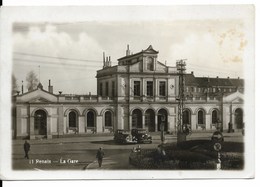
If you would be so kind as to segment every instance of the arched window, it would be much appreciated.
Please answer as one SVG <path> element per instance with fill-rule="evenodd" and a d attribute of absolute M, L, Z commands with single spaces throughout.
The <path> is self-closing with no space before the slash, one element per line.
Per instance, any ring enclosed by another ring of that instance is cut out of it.
<path fill-rule="evenodd" d="M 198 113 L 198 124 L 204 124 L 204 112 L 201 110 L 199 110 Z"/>
<path fill-rule="evenodd" d="M 108 127 L 112 127 L 112 115 L 110 111 L 106 111 L 105 114 L 105 126 Z"/>
<path fill-rule="evenodd" d="M 142 114 L 141 110 L 137 109 L 135 109 L 132 113 L 132 127 L 135 128 L 142 128 Z"/>
<path fill-rule="evenodd" d="M 183 124 L 190 124 L 190 111 L 186 109 L 185 111 L 184 109 L 183 116 Z"/>
<path fill-rule="evenodd" d="M 89 111 L 87 114 L 87 127 L 95 127 L 95 115 L 93 111 Z"/>
<path fill-rule="evenodd" d="M 212 113 L 212 124 L 217 124 L 218 122 L 218 114 L 217 110 L 213 110 Z"/>
<path fill-rule="evenodd" d="M 161 131 L 161 124 L 165 125 L 164 126 L 164 131 L 168 131 L 168 112 L 164 109 L 160 109 L 158 112 L 158 131 Z"/>
<path fill-rule="evenodd" d="M 69 128 L 76 128 L 77 127 L 76 123 L 77 125 L 77 115 L 75 111 L 71 111 L 69 114 Z"/>

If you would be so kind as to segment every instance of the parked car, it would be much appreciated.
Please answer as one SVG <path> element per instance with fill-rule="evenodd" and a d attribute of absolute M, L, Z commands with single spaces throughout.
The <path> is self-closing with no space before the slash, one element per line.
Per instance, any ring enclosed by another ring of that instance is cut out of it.
<path fill-rule="evenodd" d="M 134 138 L 137 142 L 138 143 L 152 143 L 152 139 L 151 135 L 148 134 L 146 130 L 147 129 L 133 129 L 132 128 L 131 133 L 133 137 L 133 140 Z"/>
<path fill-rule="evenodd" d="M 121 129 L 117 129 L 114 134 L 114 139 L 116 143 L 127 144 L 132 144 L 137 143 L 137 142 L 130 133 L 129 131 Z"/>
<path fill-rule="evenodd" d="M 223 134 L 219 131 L 215 131 L 212 136 L 211 139 L 213 141 L 219 142 L 223 142 L 224 140 Z"/>

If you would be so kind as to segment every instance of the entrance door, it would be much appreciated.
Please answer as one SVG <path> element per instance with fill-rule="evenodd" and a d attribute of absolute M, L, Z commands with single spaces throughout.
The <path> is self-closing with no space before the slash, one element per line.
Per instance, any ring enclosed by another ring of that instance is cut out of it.
<path fill-rule="evenodd" d="M 141 110 L 137 109 L 135 109 L 132 113 L 132 128 L 142 128 L 142 114 Z"/>
<path fill-rule="evenodd" d="M 146 129 L 148 126 L 148 131 L 150 132 L 154 132 L 155 130 L 155 113 L 152 109 L 148 109 L 145 113 L 145 125 Z"/>
<path fill-rule="evenodd" d="M 34 131 L 35 135 L 47 135 L 47 116 L 45 111 L 41 110 L 37 110 L 35 113 L 34 118 Z"/>
<path fill-rule="evenodd" d="M 243 113 L 242 109 L 239 108 L 235 110 L 235 124 L 237 128 L 238 129 L 242 129 L 243 127 Z"/>
<path fill-rule="evenodd" d="M 183 124 L 188 125 L 190 125 L 190 112 L 187 108 L 185 111 L 184 109 L 183 116 Z"/>
<path fill-rule="evenodd" d="M 158 112 L 158 131 L 162 130 L 161 129 L 161 125 L 163 122 L 164 127 L 164 131 L 168 131 L 168 118 L 167 111 L 164 109 L 160 109 Z M 163 120 L 161 119 L 164 118 Z"/>

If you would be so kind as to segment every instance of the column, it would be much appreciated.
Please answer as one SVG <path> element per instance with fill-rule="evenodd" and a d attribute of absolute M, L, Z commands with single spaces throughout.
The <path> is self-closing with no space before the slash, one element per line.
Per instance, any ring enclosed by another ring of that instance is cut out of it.
<path fill-rule="evenodd" d="M 129 115 L 129 120 L 128 121 L 129 125 L 128 126 L 130 131 L 132 128 L 132 115 Z"/>
<path fill-rule="evenodd" d="M 103 119 L 102 115 L 97 115 L 97 121 L 96 126 L 97 124 L 96 131 L 98 133 L 104 132 L 103 131 Z"/>
<path fill-rule="evenodd" d="M 145 126 L 145 115 L 146 114 L 142 115 L 142 127 L 144 130 Z"/>
<path fill-rule="evenodd" d="M 156 114 L 155 117 L 155 132 L 159 131 L 158 130 L 158 125 L 161 125 L 159 124 L 158 123 L 158 114 Z M 166 123 L 165 125 L 167 125 Z M 165 126 L 165 128 L 166 128 L 166 127 Z"/>
<path fill-rule="evenodd" d="M 168 124 L 166 124 L 164 125 L 168 125 L 168 130 L 169 132 L 173 132 L 175 128 L 175 116 L 173 115 L 168 115 Z"/>
<path fill-rule="evenodd" d="M 197 117 L 196 119 L 196 114 L 191 114 L 191 126 L 192 130 L 196 130 L 197 128 L 197 119 L 196 121 Z"/>
<path fill-rule="evenodd" d="M 222 124 L 223 126 L 223 130 L 229 129 L 227 127 L 228 122 L 227 119 L 229 117 L 227 111 L 227 107 L 225 106 L 223 106 L 223 112 L 222 110 L 223 119 Z"/>
<path fill-rule="evenodd" d="M 58 108 L 58 136 L 65 134 L 64 133 L 64 120 L 63 111 L 63 107 L 62 106 Z"/>
<path fill-rule="evenodd" d="M 34 128 L 34 117 L 30 116 L 29 120 L 30 118 L 29 124 L 30 122 L 30 132 L 29 133 L 30 139 L 35 139 Z"/>
<path fill-rule="evenodd" d="M 80 115 L 79 118 L 78 129 L 78 133 L 85 133 L 85 124 L 84 121 L 85 123 L 84 119 L 84 115 Z"/>
<path fill-rule="evenodd" d="M 47 116 L 47 139 L 52 139 L 51 128 L 51 116 Z"/>
<path fill-rule="evenodd" d="M 154 84 L 153 93 L 154 91 L 153 96 L 153 101 L 155 102 L 156 101 L 157 91 L 157 82 L 154 76 L 153 79 L 153 86 Z"/>
<path fill-rule="evenodd" d="M 17 107 L 17 112 L 15 118 L 16 122 L 15 126 L 16 124 L 15 129 L 16 127 L 15 132 L 16 133 L 15 136 L 17 138 L 20 136 L 22 136 L 22 130 L 21 125 L 22 127 L 22 122 L 21 109 Z M 30 130 L 31 129 L 27 129 L 27 132 L 29 136 Z M 27 118 L 27 123 L 28 125 L 29 118 Z M 29 126 L 30 128 L 30 125 Z"/>
<path fill-rule="evenodd" d="M 145 79 L 142 79 L 142 96 L 146 97 L 144 96 L 146 96 L 146 91 L 145 87 L 146 83 L 145 85 Z"/>
<path fill-rule="evenodd" d="M 206 127 L 205 125 L 205 130 L 209 130 L 210 129 L 211 119 L 211 115 L 210 114 L 206 114 L 205 117 L 205 123 Z"/>

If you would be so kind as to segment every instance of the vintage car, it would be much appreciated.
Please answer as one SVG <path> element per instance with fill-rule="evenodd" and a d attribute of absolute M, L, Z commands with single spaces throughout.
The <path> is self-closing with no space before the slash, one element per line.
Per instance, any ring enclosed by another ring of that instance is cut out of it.
<path fill-rule="evenodd" d="M 114 134 L 114 139 L 116 143 L 127 144 L 133 144 L 137 143 L 137 142 L 130 133 L 129 131 L 121 129 L 117 129 Z"/>
<path fill-rule="evenodd" d="M 213 141 L 219 142 L 223 142 L 224 140 L 223 134 L 219 131 L 215 131 L 212 136 L 211 139 Z"/>
<path fill-rule="evenodd" d="M 147 129 L 133 129 L 132 128 L 131 133 L 133 137 L 133 140 L 134 138 L 137 142 L 138 143 L 152 143 L 152 139 L 151 135 L 148 134 L 146 130 Z"/>

